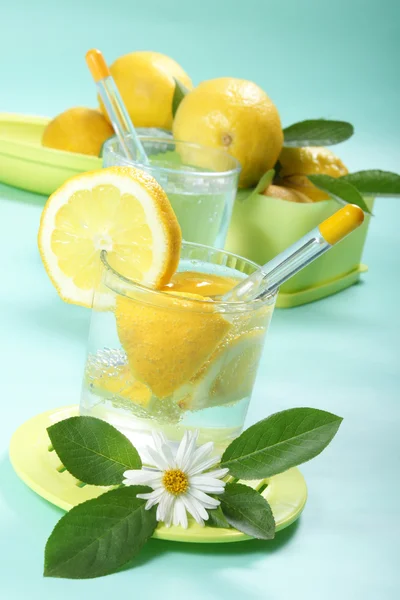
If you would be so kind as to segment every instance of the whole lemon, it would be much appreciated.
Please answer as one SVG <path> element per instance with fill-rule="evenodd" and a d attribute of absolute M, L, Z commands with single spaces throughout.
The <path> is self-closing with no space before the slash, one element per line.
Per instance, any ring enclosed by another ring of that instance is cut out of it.
<path fill-rule="evenodd" d="M 314 201 L 318 201 L 328 199 L 329 195 L 315 187 L 307 177 L 307 175 L 316 174 L 325 174 L 335 178 L 348 174 L 348 170 L 339 157 L 330 150 L 324 147 L 303 147 L 301 148 L 283 148 L 279 158 L 281 168 L 279 172 L 280 184 L 286 187 L 299 191 L 306 195 Z"/>
<path fill-rule="evenodd" d="M 47 125 L 43 133 L 42 140 L 42 145 L 48 147 L 56 149 L 90 155 L 99 156 L 101 148 L 104 142 L 114 134 L 113 128 L 104 117 L 100 111 L 81 107 L 76 107 L 67 110 L 57 116 L 51 121 Z"/>
<path fill-rule="evenodd" d="M 240 162 L 242 169 L 239 183 L 240 187 L 250 187 L 256 184 L 264 173 L 275 165 L 283 145 L 283 134 L 278 110 L 264 91 L 253 82 L 232 78 L 219 78 L 203 82 L 183 98 L 176 113 L 173 125 L 173 135 L 176 140 L 195 142 L 206 146 L 225 149 Z"/>
<path fill-rule="evenodd" d="M 172 125 L 172 101 L 175 88 L 175 79 L 179 80 L 183 85 L 189 89 L 193 87 L 191 80 L 179 64 L 169 57 L 160 53 L 148 51 L 139 51 L 130 53 L 119 58 L 111 65 L 110 70 L 133 123 L 137 127 L 155 127 L 171 129 Z"/>

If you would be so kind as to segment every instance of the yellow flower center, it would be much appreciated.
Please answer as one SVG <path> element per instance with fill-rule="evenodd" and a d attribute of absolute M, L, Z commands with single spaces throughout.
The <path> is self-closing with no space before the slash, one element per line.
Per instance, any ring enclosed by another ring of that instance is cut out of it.
<path fill-rule="evenodd" d="M 187 476 L 184 472 L 179 469 L 170 469 L 164 472 L 162 481 L 163 485 L 167 491 L 171 494 L 175 495 L 179 495 L 185 493 L 189 486 L 189 482 Z"/>

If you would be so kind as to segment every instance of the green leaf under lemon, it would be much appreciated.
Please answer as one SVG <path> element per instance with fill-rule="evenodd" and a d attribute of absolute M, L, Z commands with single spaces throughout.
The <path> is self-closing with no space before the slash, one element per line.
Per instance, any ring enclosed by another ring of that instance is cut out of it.
<path fill-rule="evenodd" d="M 274 414 L 250 427 L 231 443 L 225 451 L 221 460 L 221 467 L 229 469 L 229 474 L 242 479 L 262 479 L 285 471 L 315 457 L 328 445 L 335 435 L 343 419 L 331 413 L 316 409 L 308 408 L 293 408 Z"/>
<path fill-rule="evenodd" d="M 350 138 L 354 132 L 353 126 L 349 122 L 321 119 L 305 120 L 294 124 L 284 129 L 284 146 L 291 147 L 320 146 L 327 146 L 337 144 Z"/>
<path fill-rule="evenodd" d="M 174 118 L 176 116 L 175 115 L 181 102 L 185 96 L 189 93 L 190 90 L 183 85 L 178 79 L 174 78 L 175 82 L 175 87 L 172 102 L 172 114 Z"/>
<path fill-rule="evenodd" d="M 237 201 L 242 202 L 249 200 L 253 197 L 257 195 L 262 194 L 272 182 L 274 178 L 275 174 L 275 169 L 270 169 L 261 177 L 258 183 L 255 188 L 240 189 L 237 191 L 236 198 Z"/>
<path fill-rule="evenodd" d="M 47 429 L 53 447 L 66 469 L 75 477 L 84 483 L 104 486 L 122 483 L 124 471 L 131 469 L 140 469 L 142 465 L 138 452 L 128 439 L 110 424 L 94 417 L 80 416 L 67 419 L 53 425 Z"/>
<path fill-rule="evenodd" d="M 318 188 L 326 192 L 335 199 L 343 202 L 357 205 L 366 213 L 371 214 L 370 210 L 367 205 L 364 199 L 356 187 L 343 178 L 334 178 L 330 176 L 322 174 L 318 174 L 314 175 L 307 175 L 308 179 Z"/>
<path fill-rule="evenodd" d="M 87 501 L 71 509 L 56 525 L 46 544 L 44 575 L 48 577 L 58 577 L 76 579 L 84 579 L 97 577 L 109 574 L 133 559 L 152 535 L 157 525 L 156 508 L 145 510 L 146 501 L 136 498 L 137 494 L 152 490 L 143 486 L 130 486 L 109 491 L 95 499 Z"/>
<path fill-rule="evenodd" d="M 354 186 L 361 194 L 377 196 L 391 196 L 400 195 L 400 175 L 391 172 L 379 170 L 366 170 L 348 174 L 340 178 Z"/>
<path fill-rule="evenodd" d="M 273 179 L 275 175 L 275 171 L 274 169 L 270 169 L 261 177 L 257 185 L 254 190 L 253 194 L 262 194 L 269 186 L 272 182 Z"/>
<path fill-rule="evenodd" d="M 236 483 L 227 483 L 223 494 L 219 496 L 221 503 L 222 511 L 226 519 L 231 526 L 244 533 L 255 538 L 267 540 L 273 539 L 275 535 L 275 521 L 270 507 L 266 499 L 257 491 L 245 485 Z"/>

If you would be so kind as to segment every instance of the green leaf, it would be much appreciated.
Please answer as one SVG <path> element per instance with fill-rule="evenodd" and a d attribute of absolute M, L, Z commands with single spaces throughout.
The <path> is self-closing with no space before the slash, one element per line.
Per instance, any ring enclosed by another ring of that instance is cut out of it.
<path fill-rule="evenodd" d="M 73 476 L 85 483 L 95 485 L 112 485 L 122 483 L 124 470 L 141 469 L 141 461 L 137 450 L 125 436 L 107 422 L 92 417 L 78 416 L 61 421 L 51 426 L 47 430 L 52 444 L 62 463 Z"/>
<path fill-rule="evenodd" d="M 243 479 L 262 479 L 285 471 L 315 457 L 328 445 L 335 435 L 340 425 L 342 418 L 325 411 L 309 408 L 295 408 L 276 413 L 250 427 L 231 443 L 222 455 L 221 468 L 229 468 L 230 475 Z"/>
<path fill-rule="evenodd" d="M 267 501 L 263 496 L 253 489 L 245 485 L 236 483 L 228 483 L 223 494 L 219 497 L 221 501 L 221 508 L 226 519 L 231 526 L 248 535 L 258 539 L 270 540 L 274 538 L 275 534 L 275 521 L 270 507 Z"/>
<path fill-rule="evenodd" d="M 207 526 L 218 528 L 230 528 L 230 526 L 224 515 L 222 511 L 221 506 L 216 507 L 218 508 L 208 510 L 209 518 L 207 522 Z"/>
<path fill-rule="evenodd" d="M 184 97 L 188 94 L 190 90 L 183 85 L 178 79 L 174 78 L 175 82 L 175 87 L 172 102 L 172 114 L 174 118 L 176 116 L 175 115 L 180 104 Z"/>
<path fill-rule="evenodd" d="M 247 189 L 238 189 L 235 200 L 242 203 L 246 201 L 253 193 L 254 190 L 250 188 L 245 188 Z"/>
<path fill-rule="evenodd" d="M 95 499 L 89 500 L 73 508 L 57 523 L 46 544 L 44 575 L 48 577 L 59 577 L 77 579 L 93 578 L 109 574 L 133 559 L 152 535 L 157 525 L 155 506 L 150 510 L 145 510 L 146 501 L 136 498 L 136 494 L 151 491 L 150 488 L 142 486 L 129 486 L 112 490 Z"/>
<path fill-rule="evenodd" d="M 255 194 L 262 194 L 268 187 L 271 183 L 275 175 L 275 173 L 274 169 L 270 169 L 261 177 L 258 183 L 253 192 Z"/>
<path fill-rule="evenodd" d="M 254 189 L 248 190 L 239 190 L 237 194 L 237 198 L 240 201 L 246 201 L 250 200 L 253 196 L 261 194 L 265 191 L 272 181 L 275 175 L 274 169 L 270 169 L 261 177 L 257 185 Z M 240 192 L 244 192 L 242 196 L 240 196 Z"/>
<path fill-rule="evenodd" d="M 340 178 L 334 178 L 330 176 L 321 174 L 315 175 L 307 175 L 308 178 L 315 186 L 331 195 L 336 200 L 343 203 L 349 203 L 357 205 L 366 213 L 371 214 L 369 209 L 359 191 L 350 183 Z"/>
<path fill-rule="evenodd" d="M 400 175 L 391 172 L 379 170 L 365 170 L 346 175 L 340 178 L 340 180 L 344 180 L 350 183 L 362 194 L 378 196 L 391 196 L 400 195 Z"/>
<path fill-rule="evenodd" d="M 279 184 L 280 177 L 280 173 L 282 169 L 282 166 L 279 160 L 275 163 L 274 167 L 275 175 L 275 179 Z"/>
<path fill-rule="evenodd" d="M 305 120 L 294 124 L 284 129 L 284 146 L 289 147 L 320 146 L 327 146 L 337 144 L 350 138 L 354 132 L 353 126 L 349 122 L 321 119 L 314 120 Z"/>

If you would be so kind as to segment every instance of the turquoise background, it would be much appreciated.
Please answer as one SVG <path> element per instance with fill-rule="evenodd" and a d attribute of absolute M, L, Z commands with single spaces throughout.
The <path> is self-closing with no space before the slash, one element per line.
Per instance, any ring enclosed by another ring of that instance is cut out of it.
<path fill-rule="evenodd" d="M 183 597 L 193 600 L 291 600 L 396 600 L 400 595 L 398 570 L 400 527 L 399 506 L 400 406 L 399 349 L 399 233 L 400 199 L 378 199 L 363 259 L 371 267 L 362 284 L 315 304 L 275 313 L 248 418 L 248 424 L 282 408 L 306 405 L 330 410 L 345 417 L 338 436 L 324 454 L 301 468 L 309 484 L 309 500 L 300 523 L 279 534 L 274 542 L 251 542 L 227 546 L 192 546 L 151 540 L 132 569 L 101 580 L 72 581 L 42 578 L 43 547 L 61 513 L 25 487 L 14 475 L 7 456 L 10 437 L 21 422 L 42 411 L 78 401 L 89 318 L 87 310 L 62 304 L 44 273 L 35 243 L 43 198 L 0 185 L 0 248 L 2 260 L 0 305 L 2 417 L 0 421 L 0 597 L 5 600 L 82 599 L 121 597 L 172 600 Z M 354 123 L 357 135 L 337 150 L 351 170 L 376 167 L 400 171 L 400 86 L 398 74 L 400 6 L 397 0 L 280 1 L 154 0 L 150 2 L 75 0 L 67 2 L 10 0 L 2 3 L 0 44 L 1 70 L 0 111 L 53 115 L 73 105 L 95 105 L 95 93 L 83 57 L 91 46 L 101 47 L 108 61 L 134 49 L 153 49 L 173 56 L 192 76 L 194 81 L 228 75 L 252 79 L 261 85 L 278 105 L 284 126 L 307 117 L 344 118 Z"/>

